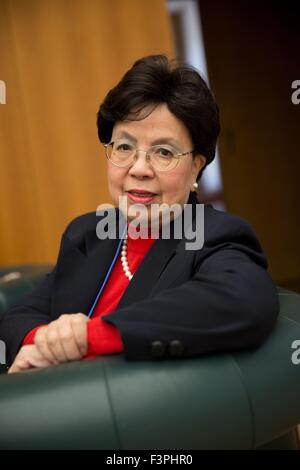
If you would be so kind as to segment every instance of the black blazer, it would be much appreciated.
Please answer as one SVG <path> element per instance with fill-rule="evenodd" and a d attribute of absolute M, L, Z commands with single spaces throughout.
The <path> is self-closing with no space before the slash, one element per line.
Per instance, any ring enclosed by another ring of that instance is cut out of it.
<path fill-rule="evenodd" d="M 197 250 L 185 250 L 185 240 L 158 238 L 151 247 L 124 293 L 116 310 L 102 317 L 104 321 L 114 324 L 120 332 L 124 345 L 124 356 L 130 360 L 197 356 L 214 352 L 222 352 L 255 347 L 261 344 L 272 329 L 279 312 L 277 290 L 267 271 L 267 260 L 250 225 L 243 219 L 215 209 L 207 203 L 204 207 L 204 246 Z M 6 342 L 9 366 L 11 364 L 26 334 L 34 327 L 54 320 L 64 313 L 88 312 L 106 275 L 119 243 L 119 239 L 98 240 L 95 229 L 100 217 L 93 213 L 88 213 L 73 220 L 63 234 L 57 263 L 54 269 L 33 292 L 13 306 L 4 316 L 0 326 L 0 338 Z M 199 203 L 195 195 L 191 193 L 188 202 L 194 206 Z"/>

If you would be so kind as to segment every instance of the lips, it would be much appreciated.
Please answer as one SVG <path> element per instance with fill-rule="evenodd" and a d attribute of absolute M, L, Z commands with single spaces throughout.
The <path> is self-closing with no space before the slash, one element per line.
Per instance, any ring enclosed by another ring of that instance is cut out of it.
<path fill-rule="evenodd" d="M 152 202 L 156 194 L 145 190 L 132 189 L 134 190 L 127 191 L 128 195 L 128 197 L 132 202 L 137 203 L 147 204 Z"/>
<path fill-rule="evenodd" d="M 144 190 L 139 190 L 133 189 L 135 190 L 129 190 L 128 193 L 129 193 L 136 196 L 143 197 L 151 197 L 156 195 L 157 194 Z"/>

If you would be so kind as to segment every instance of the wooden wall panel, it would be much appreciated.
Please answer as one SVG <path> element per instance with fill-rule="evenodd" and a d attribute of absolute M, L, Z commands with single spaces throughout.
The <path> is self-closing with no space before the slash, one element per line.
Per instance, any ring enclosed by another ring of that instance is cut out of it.
<path fill-rule="evenodd" d="M 276 283 L 300 291 L 300 231 L 299 182 L 300 168 L 299 149 L 300 105 L 296 106 L 291 101 L 291 83 L 299 77 L 299 62 L 300 36 L 299 32 L 300 8 L 298 4 L 289 0 L 285 2 L 277 2 L 273 0 L 245 2 L 241 0 L 213 0 L 199 0 L 210 81 L 221 110 L 220 159 L 223 179 L 225 203 L 228 211 L 238 214 L 248 219 L 256 230 L 270 261 L 270 271 Z"/>
<path fill-rule="evenodd" d="M 5 81 L 7 90 L 7 101 L 0 109 L 0 264 L 32 262 L 54 262 L 57 254 L 60 236 L 69 221 L 75 216 L 88 211 L 94 211 L 100 203 L 110 202 L 106 181 L 106 163 L 103 150 L 97 139 L 96 114 L 99 105 L 109 88 L 115 84 L 136 59 L 148 54 L 163 53 L 173 57 L 171 30 L 164 0 L 25 0 L 0 0 L 0 79 Z"/>

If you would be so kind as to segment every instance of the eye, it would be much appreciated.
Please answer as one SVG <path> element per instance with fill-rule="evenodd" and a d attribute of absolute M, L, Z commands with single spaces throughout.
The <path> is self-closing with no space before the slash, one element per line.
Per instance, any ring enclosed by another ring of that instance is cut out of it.
<path fill-rule="evenodd" d="M 171 150 L 165 147 L 159 147 L 155 149 L 155 154 L 160 157 L 162 157 L 168 159 L 172 158 L 174 156 L 174 152 Z"/>
<path fill-rule="evenodd" d="M 133 146 L 131 144 L 123 142 L 115 142 L 114 145 L 114 150 L 120 152 L 131 152 L 133 150 Z"/>

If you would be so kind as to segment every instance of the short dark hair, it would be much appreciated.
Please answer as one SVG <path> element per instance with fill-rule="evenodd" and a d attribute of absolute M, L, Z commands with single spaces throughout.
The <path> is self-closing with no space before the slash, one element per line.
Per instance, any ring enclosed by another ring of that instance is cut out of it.
<path fill-rule="evenodd" d="M 119 83 L 109 91 L 99 109 L 97 116 L 98 137 L 102 143 L 109 143 L 111 139 L 113 128 L 116 122 L 128 119 L 134 120 L 145 107 L 166 103 L 170 112 L 176 116 L 188 129 L 193 143 L 195 152 L 206 156 L 206 166 L 215 158 L 216 144 L 220 130 L 219 109 L 212 93 L 198 72 L 191 66 L 173 61 L 169 61 L 165 55 L 152 55 L 137 60 L 134 64 L 125 74 Z M 198 176 L 200 177 L 204 169 L 203 167 Z"/>

